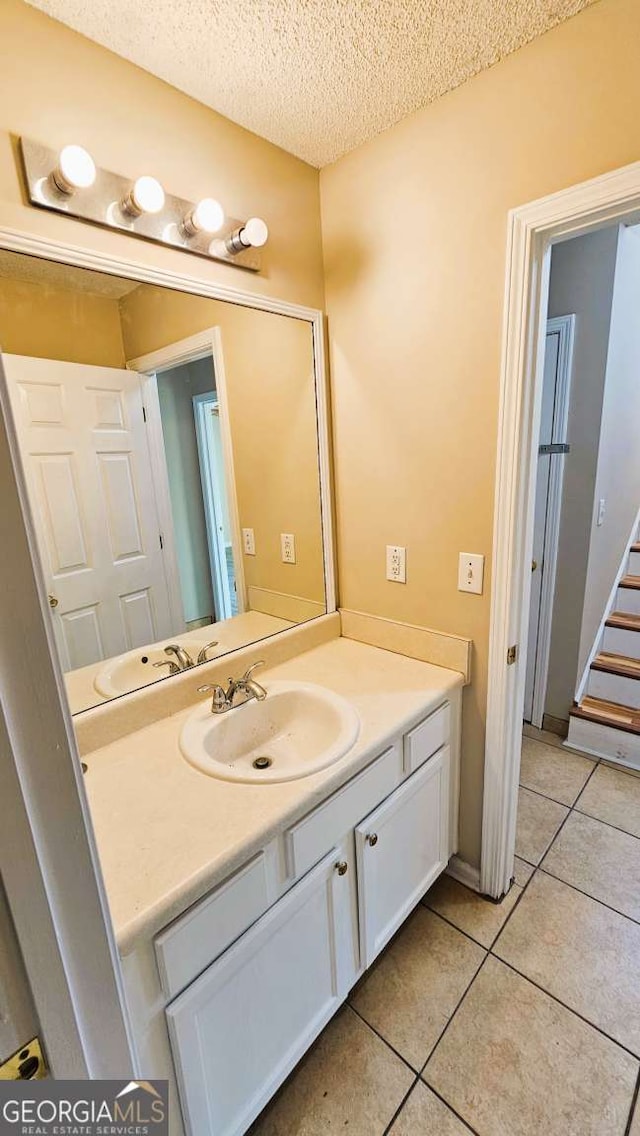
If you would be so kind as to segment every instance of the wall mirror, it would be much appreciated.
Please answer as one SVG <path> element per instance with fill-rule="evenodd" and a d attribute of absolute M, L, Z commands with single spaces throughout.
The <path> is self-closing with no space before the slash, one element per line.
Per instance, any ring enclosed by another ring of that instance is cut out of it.
<path fill-rule="evenodd" d="M 28 490 L 56 640 L 73 714 L 155 682 L 333 609 L 324 427 L 324 380 L 314 353 L 314 313 L 297 316 L 226 300 L 0 248 L 0 343 L 4 373 Z"/>

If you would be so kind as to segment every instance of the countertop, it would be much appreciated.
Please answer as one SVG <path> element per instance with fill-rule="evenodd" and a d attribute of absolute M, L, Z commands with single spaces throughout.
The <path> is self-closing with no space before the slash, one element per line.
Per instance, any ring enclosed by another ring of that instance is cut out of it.
<path fill-rule="evenodd" d="M 462 674 L 345 638 L 336 638 L 261 673 L 260 680 L 266 687 L 272 678 L 316 682 L 346 697 L 357 709 L 361 722 L 359 738 L 345 756 L 328 768 L 295 781 L 260 785 L 225 782 L 197 771 L 181 756 L 178 741 L 182 724 L 196 706 L 164 718 L 85 756 L 88 768 L 85 779 L 108 898 L 120 953 L 127 956 L 141 939 L 148 939 L 376 757 L 392 738 L 412 727 L 463 682 Z"/>

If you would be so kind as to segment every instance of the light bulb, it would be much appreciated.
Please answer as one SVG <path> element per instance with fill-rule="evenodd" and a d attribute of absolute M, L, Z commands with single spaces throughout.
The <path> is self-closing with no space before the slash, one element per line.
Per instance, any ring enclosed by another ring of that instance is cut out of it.
<path fill-rule="evenodd" d="M 94 184 L 96 177 L 96 166 L 91 156 L 82 146 L 72 144 L 64 147 L 61 151 L 59 156 L 58 165 L 51 175 L 56 186 L 61 192 L 69 195 L 80 189 L 88 188 Z"/>
<path fill-rule="evenodd" d="M 241 231 L 240 236 L 243 243 L 248 247 L 261 247 L 265 245 L 269 234 L 267 225 L 261 218 L 253 217 L 247 221 Z"/>
<path fill-rule="evenodd" d="M 225 244 L 228 253 L 234 255 L 251 247 L 262 247 L 268 239 L 268 227 L 262 219 L 255 217 L 250 219 L 237 229 L 226 239 Z"/>
<path fill-rule="evenodd" d="M 221 204 L 213 198 L 204 198 L 188 213 L 183 222 L 183 228 L 188 235 L 193 235 L 200 232 L 211 234 L 218 232 L 224 223 L 225 215 Z"/>
<path fill-rule="evenodd" d="M 131 190 L 122 202 L 122 206 L 126 212 L 138 216 L 144 213 L 156 214 L 161 211 L 165 203 L 165 193 L 159 181 L 153 177 L 144 175 L 137 178 Z"/>

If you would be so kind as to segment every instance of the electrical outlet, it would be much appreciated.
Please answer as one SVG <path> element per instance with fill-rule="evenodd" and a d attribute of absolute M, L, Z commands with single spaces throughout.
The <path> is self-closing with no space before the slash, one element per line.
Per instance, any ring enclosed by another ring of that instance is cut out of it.
<path fill-rule="evenodd" d="M 401 546 L 386 546 L 386 577 L 389 581 L 402 583 L 406 583 L 406 548 Z"/>
<path fill-rule="evenodd" d="M 251 528 L 242 528 L 243 549 L 245 554 L 255 556 L 255 543 L 254 530 Z"/>
<path fill-rule="evenodd" d="M 296 564 L 295 545 L 295 535 L 291 533 L 281 533 L 281 557 L 283 563 Z"/>
<path fill-rule="evenodd" d="M 459 553 L 458 590 L 476 594 L 482 594 L 483 588 L 484 558 L 483 554 Z"/>

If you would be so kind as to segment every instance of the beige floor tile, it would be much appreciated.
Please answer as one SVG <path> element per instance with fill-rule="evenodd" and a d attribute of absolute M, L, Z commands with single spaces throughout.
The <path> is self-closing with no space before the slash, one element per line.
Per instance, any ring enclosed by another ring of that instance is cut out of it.
<path fill-rule="evenodd" d="M 639 1063 L 614 1043 L 495 958 L 488 958 L 428 1063 L 422 1076 L 480 1136 L 624 1136 Z"/>
<path fill-rule="evenodd" d="M 582 793 L 576 805 L 578 810 L 622 829 L 636 837 L 640 837 L 640 778 L 634 777 L 620 770 L 600 765 L 593 777 Z"/>
<path fill-rule="evenodd" d="M 413 1073 L 348 1007 L 344 1007 L 325 1029 L 318 1042 L 303 1059 L 283 1089 L 250 1129 L 252 1136 L 325 1136 L 329 1132 L 348 1132 L 350 1136 L 382 1136 L 413 1080 Z"/>
<path fill-rule="evenodd" d="M 629 1136 L 640 1136 L 640 1097 L 636 1103 L 636 1104 L 632 1122 L 629 1132 Z"/>
<path fill-rule="evenodd" d="M 515 884 L 501 903 L 496 904 L 474 892 L 450 877 L 443 874 L 422 901 L 429 907 L 487 948 L 491 946 L 522 892 L 522 888 Z"/>
<path fill-rule="evenodd" d="M 580 813 L 573 811 L 543 862 L 544 869 L 620 912 L 640 921 L 640 840 Z"/>
<path fill-rule="evenodd" d="M 563 883 L 538 871 L 493 949 L 495 954 L 635 1053 L 640 1055 L 640 926 Z"/>
<path fill-rule="evenodd" d="M 514 879 L 516 884 L 520 887 L 525 887 L 532 875 L 534 870 L 533 866 L 516 856 L 514 858 Z"/>
<path fill-rule="evenodd" d="M 389 1136 L 469 1136 L 470 1131 L 425 1084 L 419 1082 L 412 1091 L 396 1120 L 389 1131 Z"/>
<path fill-rule="evenodd" d="M 520 784 L 565 805 L 573 805 L 594 768 L 596 762 L 559 749 L 543 742 L 523 736 L 520 776 Z"/>
<path fill-rule="evenodd" d="M 352 996 L 351 1002 L 357 1011 L 415 1070 L 419 1071 L 485 956 L 484 950 L 423 906 L 418 906 L 399 934 Z"/>
<path fill-rule="evenodd" d="M 530 791 L 520 787 L 516 836 L 516 855 L 533 864 L 538 864 L 546 852 L 558 829 L 569 811 L 566 807 Z"/>

